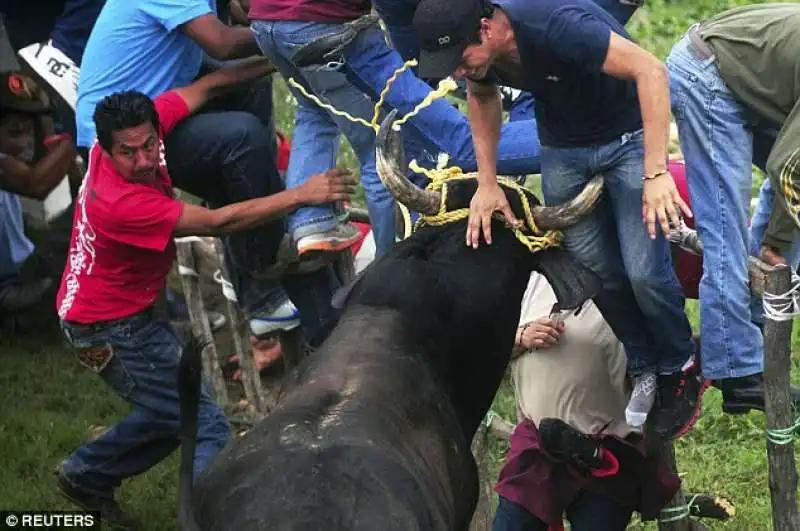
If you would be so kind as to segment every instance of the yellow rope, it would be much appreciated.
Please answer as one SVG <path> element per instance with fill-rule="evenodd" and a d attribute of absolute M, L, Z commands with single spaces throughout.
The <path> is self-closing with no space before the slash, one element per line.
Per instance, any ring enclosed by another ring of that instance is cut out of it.
<path fill-rule="evenodd" d="M 408 166 L 413 171 L 424 175 L 431 181 L 425 189 L 440 192 L 441 198 L 439 213 L 432 215 L 420 215 L 416 224 L 412 228 L 409 210 L 405 205 L 398 203 L 404 220 L 404 239 L 409 237 L 413 231 L 426 224 L 435 226 L 458 221 L 468 218 L 470 209 L 464 208 L 448 212 L 446 208 L 448 188 L 448 183 L 455 180 L 475 179 L 456 167 L 426 169 L 419 166 L 413 159 Z M 497 182 L 516 191 L 524 210 L 524 231 L 521 227 L 513 229 L 516 238 L 533 253 L 546 248 L 559 246 L 562 241 L 562 234 L 558 231 L 548 231 L 543 234 L 537 226 L 524 188 L 515 181 L 498 175 Z M 409 68 L 418 64 L 413 59 L 406 62 L 392 74 L 375 105 L 371 121 L 340 111 L 309 92 L 293 78 L 288 78 L 288 84 L 322 108 L 336 115 L 369 128 L 376 132 L 379 130 L 379 120 L 380 110 L 391 87 L 398 77 Z M 391 127 L 400 126 L 437 100 L 444 97 L 457 88 L 456 82 L 449 77 L 440 81 L 436 89 L 432 91 L 409 113 L 394 122 Z"/>

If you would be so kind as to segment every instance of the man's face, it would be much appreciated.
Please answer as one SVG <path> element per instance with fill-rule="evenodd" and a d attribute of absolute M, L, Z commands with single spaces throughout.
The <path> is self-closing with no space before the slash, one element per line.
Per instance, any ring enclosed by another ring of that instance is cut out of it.
<path fill-rule="evenodd" d="M 149 181 L 155 178 L 159 164 L 159 143 L 157 134 L 152 124 L 148 122 L 122 131 L 112 133 L 113 141 L 111 151 L 108 155 L 115 167 L 125 179 L 132 181 Z"/>
<path fill-rule="evenodd" d="M 4 119 L 0 128 L 0 152 L 14 157 L 25 158 L 32 153 L 34 129 L 34 123 L 32 118 L 24 115 L 11 115 Z"/>
<path fill-rule="evenodd" d="M 474 44 L 466 47 L 462 55 L 462 59 L 454 72 L 454 77 L 459 78 L 464 78 L 481 79 L 485 77 L 494 60 L 495 56 L 489 45 L 484 42 L 480 44 Z"/>
<path fill-rule="evenodd" d="M 491 19 L 485 18 L 481 20 L 480 38 L 481 40 L 480 44 L 471 44 L 464 49 L 464 53 L 461 54 L 461 60 L 452 76 L 458 78 L 483 79 L 497 56 L 497 52 L 494 45 L 494 30 Z"/>

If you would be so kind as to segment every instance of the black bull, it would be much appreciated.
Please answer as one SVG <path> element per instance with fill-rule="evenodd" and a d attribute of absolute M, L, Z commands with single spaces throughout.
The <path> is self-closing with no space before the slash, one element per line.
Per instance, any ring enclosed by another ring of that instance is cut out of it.
<path fill-rule="evenodd" d="M 465 221 L 437 227 L 425 226 L 367 267 L 348 294 L 341 318 L 327 340 L 287 380 L 278 408 L 241 438 L 228 445 L 191 485 L 200 361 L 198 348 L 187 348 L 181 368 L 182 426 L 183 435 L 180 512 L 184 529 L 297 531 L 304 530 L 467 530 L 478 499 L 478 477 L 470 446 L 472 437 L 491 404 L 510 358 L 523 295 L 532 269 L 542 272 L 554 287 L 562 308 L 575 308 L 598 289 L 597 279 L 558 248 L 531 254 L 500 221 L 493 221 L 493 243 L 474 249 L 465 246 Z M 391 114 L 377 133 L 380 177 L 394 194 L 419 212 L 433 212 L 431 192 L 408 188 L 398 132 L 390 131 Z M 539 221 L 564 226 L 595 206 L 603 183 L 597 178 L 570 204 L 550 210 L 535 207 Z M 475 179 L 451 184 L 447 199 L 449 209 L 467 207 L 476 188 Z M 523 211 L 516 193 L 506 193 L 516 213 Z M 528 196 L 531 205 L 541 205 L 532 194 Z"/>

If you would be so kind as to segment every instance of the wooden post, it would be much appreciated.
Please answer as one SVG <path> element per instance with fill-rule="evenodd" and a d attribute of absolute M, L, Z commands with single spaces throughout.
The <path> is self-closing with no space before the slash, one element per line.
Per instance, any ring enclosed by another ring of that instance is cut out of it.
<path fill-rule="evenodd" d="M 184 290 L 190 316 L 190 320 L 194 334 L 204 342 L 203 357 L 204 373 L 211 383 L 216 400 L 221 407 L 226 407 L 229 402 L 226 384 L 219 362 L 215 344 L 208 317 L 206 313 L 199 285 L 199 280 L 195 262 L 194 245 L 191 238 L 176 240 L 178 270 Z"/>
<path fill-rule="evenodd" d="M 790 390 L 792 315 L 784 320 L 776 320 L 764 315 L 764 373 L 766 421 L 767 431 L 784 430 L 793 425 L 792 406 Z M 781 441 L 775 442 L 774 437 L 767 436 L 767 450 L 769 462 L 769 481 L 771 496 L 773 526 L 776 531 L 800 531 L 796 495 L 798 479 L 794 454 L 794 438 L 792 434 Z M 773 296 L 780 296 L 788 292 L 792 285 L 790 268 L 785 266 L 775 267 L 760 263 L 759 267 L 764 273 L 764 297 Z M 788 308 L 793 312 L 793 305 Z"/>
<path fill-rule="evenodd" d="M 243 339 L 240 330 L 240 314 L 235 297 L 235 293 L 229 281 L 230 277 L 226 268 L 223 243 L 220 239 L 216 239 L 215 246 L 220 269 L 215 279 L 221 286 L 226 302 L 226 308 L 236 355 L 239 359 L 242 372 L 242 382 L 248 402 L 252 407 L 256 416 L 262 417 L 269 413 L 269 407 L 266 400 L 259 373 L 255 366 L 255 362 L 250 342 Z"/>
<path fill-rule="evenodd" d="M 492 526 L 493 515 L 492 504 L 492 482 L 488 470 L 487 441 L 488 431 L 486 422 L 483 420 L 477 429 L 472 442 L 472 452 L 476 462 L 479 476 L 478 480 L 479 490 L 478 500 L 470 526 L 469 531 L 489 531 Z"/>

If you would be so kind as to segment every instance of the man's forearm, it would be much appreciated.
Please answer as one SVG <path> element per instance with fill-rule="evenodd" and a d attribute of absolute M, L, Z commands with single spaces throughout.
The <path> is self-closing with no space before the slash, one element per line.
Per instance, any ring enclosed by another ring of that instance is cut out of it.
<path fill-rule="evenodd" d="M 468 83 L 467 97 L 469 118 L 476 155 L 478 170 L 478 185 L 496 185 L 496 175 L 497 148 L 499 140 L 502 117 L 502 105 L 498 87 L 486 88 L 482 87 L 476 88 L 473 83 Z"/>
<path fill-rule="evenodd" d="M 227 34 L 227 44 L 226 51 L 220 59 L 238 59 L 262 54 L 257 44 L 250 28 L 246 26 L 241 27 L 230 27 Z"/>
<path fill-rule="evenodd" d="M 274 66 L 265 58 L 258 58 L 241 63 L 234 66 L 226 67 L 220 69 L 207 75 L 206 79 L 209 89 L 209 99 L 220 95 L 236 87 L 241 84 L 257 79 L 274 72 L 275 70 Z"/>
<path fill-rule="evenodd" d="M 644 132 L 644 177 L 653 175 L 667 169 L 670 109 L 669 87 L 666 67 L 660 62 L 638 78 L 636 82 Z"/>
<path fill-rule="evenodd" d="M 302 204 L 301 196 L 296 187 L 273 195 L 252 199 L 211 210 L 192 205 L 186 204 L 175 231 L 175 236 L 219 236 L 234 232 L 255 228 L 288 214 Z"/>

